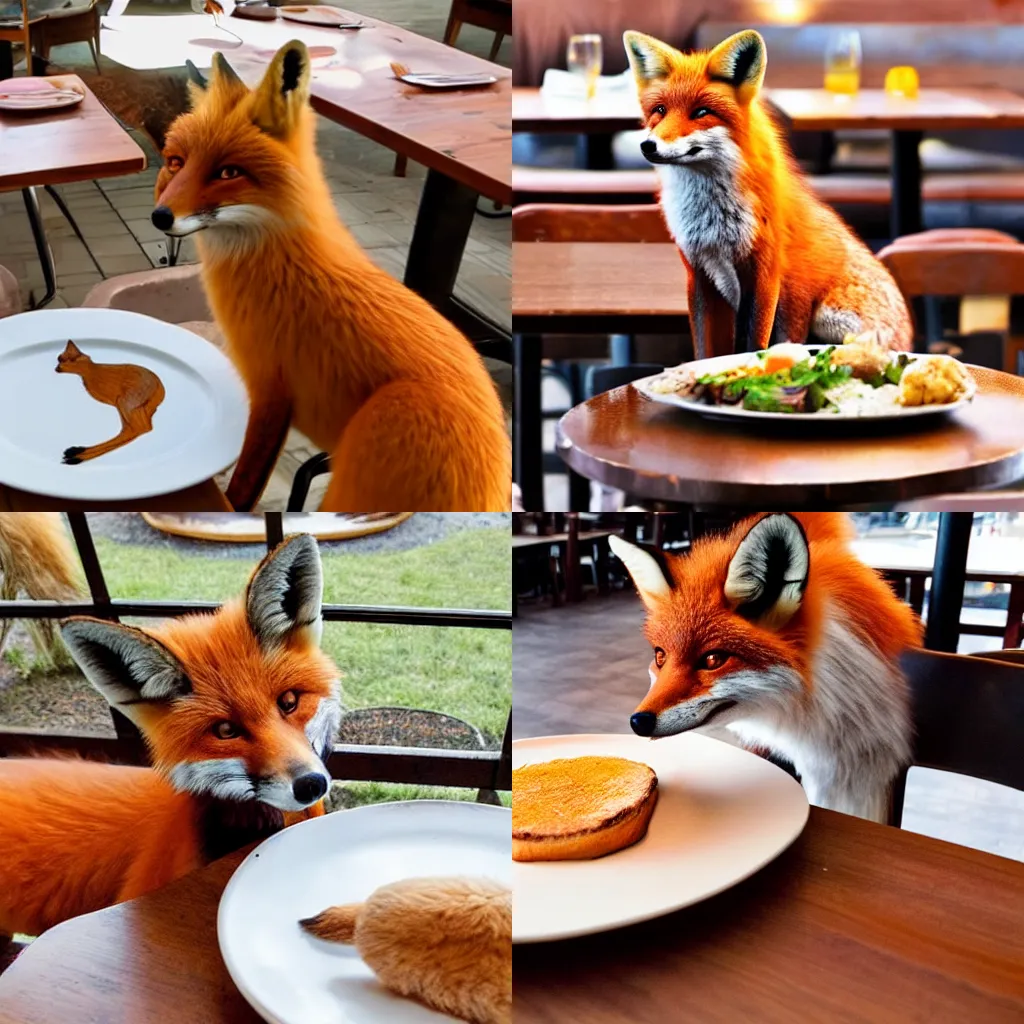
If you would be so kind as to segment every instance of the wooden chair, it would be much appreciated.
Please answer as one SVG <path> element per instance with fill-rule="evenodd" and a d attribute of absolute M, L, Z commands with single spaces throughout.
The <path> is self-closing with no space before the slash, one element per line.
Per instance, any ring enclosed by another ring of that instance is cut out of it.
<path fill-rule="evenodd" d="M 911 765 L 949 771 L 1024 790 L 1024 757 L 1020 756 L 1024 739 L 1024 672 L 1020 665 L 994 660 L 996 652 L 981 658 L 917 650 L 904 654 L 903 666 L 909 680 L 915 737 Z M 907 772 L 902 772 L 894 788 L 891 824 L 901 825 Z"/>
<path fill-rule="evenodd" d="M 32 30 L 34 26 L 38 25 L 41 19 L 30 20 L 28 8 L 28 0 L 20 0 L 20 19 L 0 21 L 0 42 L 15 43 L 20 43 L 24 50 L 26 61 L 26 74 L 31 76 L 33 72 L 32 61 Z"/>
<path fill-rule="evenodd" d="M 33 34 L 35 52 L 45 60 L 49 60 L 51 47 L 84 41 L 88 43 L 97 73 L 102 74 L 98 58 L 100 34 L 100 14 L 97 4 L 98 0 L 91 0 L 85 5 L 51 11 L 38 24 Z"/>
<path fill-rule="evenodd" d="M 514 241 L 556 242 L 610 242 L 664 243 L 672 241 L 658 205 L 539 204 L 533 203 L 514 208 L 512 217 Z"/>
<path fill-rule="evenodd" d="M 940 229 L 901 237 L 878 253 L 878 257 L 892 274 L 905 297 L 910 300 L 932 296 L 1011 296 L 1024 292 L 1024 246 L 1011 236 L 989 229 Z M 1010 337 L 1004 347 L 1003 370 L 1014 373 L 1018 352 L 1024 351 L 1024 339 Z"/>
<path fill-rule="evenodd" d="M 496 32 L 488 58 L 493 62 L 496 58 L 505 35 L 512 35 L 512 0 L 453 0 L 443 39 L 444 43 L 451 46 L 455 45 L 463 24 L 468 24 Z"/>

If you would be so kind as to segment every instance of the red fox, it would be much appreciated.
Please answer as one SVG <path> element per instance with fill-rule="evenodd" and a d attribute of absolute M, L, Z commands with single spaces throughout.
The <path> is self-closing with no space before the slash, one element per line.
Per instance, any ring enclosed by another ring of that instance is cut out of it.
<path fill-rule="evenodd" d="M 424 300 L 372 263 L 337 217 L 315 147 L 315 118 L 309 105 L 310 61 L 305 45 L 291 41 L 277 53 L 258 88 L 251 91 L 217 53 L 207 92 L 195 88 L 194 109 L 178 118 L 168 130 L 157 186 L 153 224 L 175 238 L 196 233 L 206 292 L 232 359 L 247 386 L 251 407 L 246 439 L 226 496 L 235 509 L 248 511 L 260 496 L 291 423 L 332 455 L 332 476 L 322 507 L 326 511 L 498 511 L 510 508 L 510 445 L 498 392 L 470 342 Z"/>
<path fill-rule="evenodd" d="M 88 680 L 115 707 L 135 722 L 146 739 L 154 768 L 139 768 L 60 759 L 0 759 L 0 939 L 15 932 L 37 935 L 62 921 L 149 892 L 228 852 L 302 818 L 321 815 L 330 779 L 324 764 L 339 722 L 338 669 L 320 649 L 322 575 L 316 540 L 306 534 L 287 538 L 255 571 L 242 598 L 225 605 L 214 615 L 193 615 L 145 630 L 85 617 L 68 618 L 61 625 L 62 636 Z"/>
<path fill-rule="evenodd" d="M 654 649 L 648 693 L 629 721 L 639 736 L 662 737 L 715 723 L 726 727 L 750 747 L 766 748 L 793 762 L 811 803 L 881 822 L 887 818 L 892 781 L 910 758 L 911 727 L 907 686 L 898 661 L 903 650 L 921 645 L 922 629 L 915 615 L 874 571 L 858 560 L 848 548 L 848 520 L 840 513 L 761 514 L 737 525 L 729 534 L 699 540 L 686 557 L 666 556 L 663 567 L 651 554 L 618 538 L 610 538 L 612 548 L 629 571 L 648 613 L 644 632 Z"/>
<path fill-rule="evenodd" d="M 885 347 L 909 351 L 914 336 L 907 306 L 891 275 L 834 211 L 814 197 L 759 94 L 768 62 L 764 40 L 757 32 L 748 29 L 731 37 L 708 52 L 684 54 L 651 37 L 627 30 L 623 39 L 638 89 L 646 135 L 640 147 L 645 158 L 657 167 L 661 184 L 660 203 L 669 231 L 679 247 L 688 272 L 691 330 L 699 356 L 721 355 L 741 348 L 762 349 L 774 341 L 805 341 L 811 332 L 822 341 L 840 343 L 846 335 L 873 330 Z"/>

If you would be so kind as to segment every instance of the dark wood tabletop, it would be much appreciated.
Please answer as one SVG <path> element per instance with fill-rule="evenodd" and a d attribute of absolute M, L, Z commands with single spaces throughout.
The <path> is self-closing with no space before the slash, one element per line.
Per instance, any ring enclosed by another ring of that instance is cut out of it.
<path fill-rule="evenodd" d="M 795 844 L 761 872 L 727 892 L 691 908 L 645 924 L 579 940 L 514 947 L 514 1010 L 516 1024 L 661 1024 L 671 1021 L 705 1024 L 821 1022 L 890 1022 L 1018 1024 L 1024 1017 L 1024 864 L 813 807 L 807 827 Z"/>
<path fill-rule="evenodd" d="M 0 977 L 0 1024 L 260 1024 L 261 1018 L 250 1008 L 231 981 L 221 958 L 216 935 L 217 910 L 224 887 L 248 851 L 247 847 L 150 895 L 64 923 L 31 944 Z"/>
<path fill-rule="evenodd" d="M 100 42 L 104 55 L 126 66 L 140 69 L 182 66 L 186 58 L 207 69 L 218 47 L 249 85 L 259 80 L 268 65 L 265 54 L 296 38 L 312 46 L 333 48 L 337 55 L 312 62 L 311 104 L 321 114 L 497 202 L 511 204 L 511 169 L 510 70 L 398 26 L 359 13 L 352 15 L 370 26 L 353 32 L 303 24 L 281 18 L 269 22 L 235 18 L 225 19 L 226 26 L 244 40 L 242 46 L 214 28 L 212 20 L 203 15 L 161 16 L 125 16 L 105 20 Z M 415 72 L 484 72 L 498 79 L 496 84 L 483 87 L 429 92 L 397 81 L 388 62 L 401 62 Z"/>
<path fill-rule="evenodd" d="M 54 185 L 131 174 L 145 169 L 147 161 L 143 151 L 76 76 L 61 76 L 73 80 L 85 90 L 85 99 L 75 107 L 46 114 L 29 115 L 0 112 L 0 192 L 36 186 Z"/>
<path fill-rule="evenodd" d="M 602 394 L 572 409 L 559 422 L 555 449 L 577 473 L 644 499 L 680 503 L 756 506 L 837 507 L 897 502 L 945 492 L 973 491 L 1005 485 L 1024 477 L 1024 379 L 981 367 L 970 367 L 979 387 L 974 401 L 954 413 L 921 422 L 829 424 L 748 421 L 739 424 L 710 419 L 645 398 L 630 385 Z"/>

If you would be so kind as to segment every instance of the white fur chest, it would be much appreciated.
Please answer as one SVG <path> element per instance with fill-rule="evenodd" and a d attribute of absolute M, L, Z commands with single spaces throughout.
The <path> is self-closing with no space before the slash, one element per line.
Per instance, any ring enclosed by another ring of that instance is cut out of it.
<path fill-rule="evenodd" d="M 662 165 L 657 168 L 661 182 L 661 204 L 670 233 L 690 264 L 704 271 L 733 309 L 739 309 L 740 287 L 735 264 L 749 255 L 753 245 L 756 223 L 752 208 L 737 186 L 733 167 L 721 162 L 703 161 L 696 165 Z"/>

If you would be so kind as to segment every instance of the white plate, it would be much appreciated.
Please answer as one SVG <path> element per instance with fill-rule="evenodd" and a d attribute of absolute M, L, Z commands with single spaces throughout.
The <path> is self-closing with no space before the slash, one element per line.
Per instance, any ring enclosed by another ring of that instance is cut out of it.
<path fill-rule="evenodd" d="M 68 88 L 59 88 L 59 80 L 42 77 L 21 77 L 10 79 L 0 80 L 0 110 L 12 113 L 28 115 L 48 112 L 78 105 L 84 98 L 84 93 Z M 44 96 L 30 101 L 32 105 L 27 105 L 26 93 L 38 91 L 44 92 Z M 3 94 L 10 92 L 10 99 Z"/>
<path fill-rule="evenodd" d="M 436 78 L 428 74 L 409 73 L 401 77 L 400 81 L 425 89 L 436 90 L 448 90 L 488 86 L 499 81 L 496 77 L 481 73 L 462 76 L 453 75 L 450 77 Z"/>
<path fill-rule="evenodd" d="M 118 501 L 166 494 L 200 483 L 229 466 L 240 452 L 248 414 L 246 390 L 232 364 L 215 346 L 185 329 L 137 313 L 105 309 L 79 308 L 29 312 L 0 320 L 0 483 L 37 494 L 77 501 Z M 95 444 L 116 436 L 121 427 L 117 409 L 90 398 L 79 375 L 55 372 L 57 358 L 69 339 L 98 363 L 132 363 L 150 369 L 160 377 L 167 394 L 153 416 L 153 430 L 114 451 L 78 465 L 64 465 L 61 460 L 66 447 Z"/>
<path fill-rule="evenodd" d="M 282 19 L 307 24 L 326 27 L 339 27 L 343 25 L 353 27 L 358 24 L 362 27 L 362 19 L 357 15 L 329 6 L 319 5 L 291 5 L 277 8 Z"/>
<path fill-rule="evenodd" d="M 846 424 L 859 421 L 878 421 L 910 418 L 948 413 L 962 407 L 972 400 L 976 391 L 976 384 L 971 376 L 968 393 L 955 403 L 909 407 L 895 406 L 879 411 L 855 414 L 824 410 L 813 413 L 784 413 L 747 410 L 738 406 L 710 405 L 674 394 L 662 394 L 649 389 L 649 384 L 660 374 L 633 381 L 633 386 L 649 399 L 693 412 L 708 418 L 793 421 L 838 422 Z M 676 368 L 691 371 L 698 377 L 708 374 L 719 373 L 736 366 L 745 365 L 755 357 L 753 353 L 737 353 L 685 363 Z M 811 344 L 805 347 L 814 354 L 827 346 Z M 945 355 L 928 355 L 929 359 L 953 359 Z"/>
<path fill-rule="evenodd" d="M 333 905 L 362 901 L 380 886 L 409 877 L 469 875 L 489 877 L 511 885 L 511 812 L 505 808 L 451 801 L 411 801 L 367 806 L 306 821 L 277 833 L 253 851 L 234 874 L 223 894 L 218 915 L 218 939 L 225 964 L 237 987 L 262 1018 L 272 1024 L 437 1024 L 450 1018 L 385 991 L 352 947 L 323 942 L 304 932 L 296 923 Z"/>
<path fill-rule="evenodd" d="M 633 847 L 596 860 L 513 863 L 513 942 L 524 943 L 576 937 L 648 920 L 701 901 L 740 882 L 774 859 L 800 835 L 809 814 L 805 792 L 791 776 L 762 758 L 721 741 L 693 733 L 653 740 L 630 735 L 582 735 L 545 737 L 515 741 L 512 746 L 513 768 L 560 758 L 594 755 L 620 756 L 648 764 L 658 775 L 659 797 L 646 837 Z"/>

